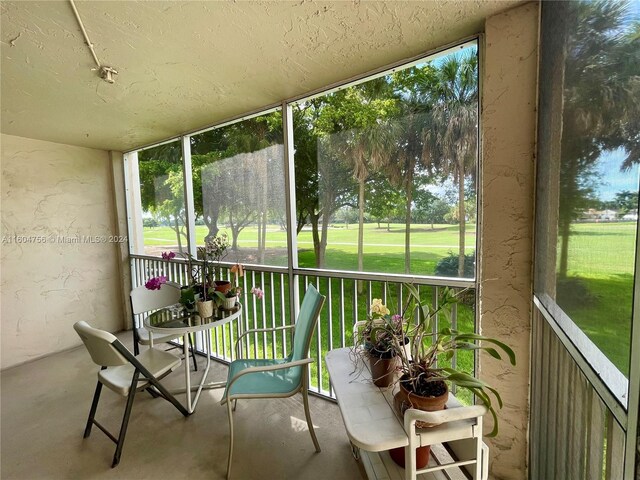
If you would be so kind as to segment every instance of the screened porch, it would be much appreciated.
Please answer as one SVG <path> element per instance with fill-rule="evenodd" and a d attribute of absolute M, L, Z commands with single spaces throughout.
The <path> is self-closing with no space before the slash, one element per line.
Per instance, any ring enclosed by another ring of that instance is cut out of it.
<path fill-rule="evenodd" d="M 329 352 L 357 345 L 355 325 L 369 316 L 376 300 L 400 314 L 414 287 L 434 311 L 450 291 L 461 297 L 451 308 L 433 317 L 432 334 L 448 328 L 499 339 L 515 351 L 516 365 L 473 350 L 455 352 L 443 365 L 479 378 L 499 392 L 498 436 L 489 437 L 495 422 L 486 414 L 483 425 L 490 479 L 637 479 L 640 472 L 640 320 L 638 270 L 639 112 L 638 2 L 433 2 L 2 2 L 2 463 L 2 478 L 156 478 L 169 472 L 176 478 L 225 478 L 229 434 L 222 390 L 204 390 L 196 410 L 185 420 L 160 399 L 140 393 L 134 405 L 121 464 L 109 469 L 112 444 L 98 432 L 82 439 L 97 370 L 72 327 L 80 320 L 113 334 L 133 353 L 133 329 L 144 327 L 144 315 L 134 315 L 129 293 L 156 278 L 184 287 L 207 284 L 203 253 L 210 241 L 224 236 L 228 244 L 211 265 L 211 277 L 233 283 L 242 311 L 236 321 L 196 333 L 182 364 L 195 362 L 201 372 L 210 353 L 210 380 L 225 381 L 243 331 L 271 328 L 242 337 L 243 351 L 264 361 L 290 358 L 294 343 L 285 328 L 295 324 L 306 289 L 312 284 L 325 299 L 310 342 L 308 385 L 311 415 L 323 452 L 314 452 L 301 397 L 237 402 L 235 478 L 372 478 L 349 440 L 325 357 Z M 124 402 L 109 396 L 101 406 L 109 423 L 118 424 Z M 452 386 L 451 391 L 464 406 L 479 403 L 470 391 Z M 419 478 L 467 478 L 460 468 Z M 182 366 L 164 379 L 172 389 L 182 385 Z"/>

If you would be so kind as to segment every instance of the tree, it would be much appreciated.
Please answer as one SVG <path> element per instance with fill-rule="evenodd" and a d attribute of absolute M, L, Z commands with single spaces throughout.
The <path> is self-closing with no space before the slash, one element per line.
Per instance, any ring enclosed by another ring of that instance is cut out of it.
<path fill-rule="evenodd" d="M 390 170 L 391 176 L 391 181 L 395 184 L 403 187 L 405 195 L 405 273 L 410 273 L 411 257 L 411 233 L 412 211 L 416 189 L 416 179 L 426 180 L 427 176 L 422 173 L 425 164 L 423 139 L 429 113 L 432 109 L 433 93 L 436 83 L 435 69 L 430 63 L 395 72 L 392 79 L 396 93 L 400 100 L 401 112 L 396 120 L 399 124 L 399 129 L 401 133 L 398 144 L 398 169 Z"/>
<path fill-rule="evenodd" d="M 186 233 L 185 228 L 186 222 L 184 196 L 184 187 L 182 178 L 182 155 L 179 141 L 170 143 L 138 152 L 138 163 L 140 183 L 141 205 L 143 210 L 151 213 L 154 217 L 170 227 L 175 233 L 179 252 L 183 251 L 183 239 L 186 240 Z"/>
<path fill-rule="evenodd" d="M 625 27 L 627 3 L 610 1 L 595 2 L 572 2 L 565 5 L 564 75 L 560 181 L 560 194 L 558 227 L 561 240 L 558 276 L 563 279 L 567 277 L 569 242 L 572 222 L 577 218 L 593 196 L 597 172 L 595 166 L 603 151 L 624 148 L 628 155 L 621 165 L 623 170 L 640 161 L 640 138 L 638 134 L 640 110 L 640 86 L 637 77 L 640 66 L 640 50 L 636 34 L 638 29 L 637 25 L 629 30 Z"/>
<path fill-rule="evenodd" d="M 420 223 L 431 223 L 431 228 L 433 229 L 435 223 L 445 223 L 445 216 L 451 210 L 451 205 L 444 200 L 436 196 L 428 190 L 415 189 L 415 196 L 414 219 Z"/>
<path fill-rule="evenodd" d="M 351 127 L 340 132 L 338 146 L 343 152 L 342 157 L 351 168 L 353 177 L 358 182 L 358 201 L 359 219 L 358 242 L 358 271 L 363 271 L 364 220 L 365 202 L 365 184 L 371 172 L 383 171 L 388 167 L 392 154 L 397 148 L 395 123 L 387 121 L 397 110 L 398 106 L 396 99 L 387 94 L 391 88 L 384 78 L 379 78 L 347 89 L 343 101 L 336 113 L 341 116 L 340 121 Z"/>
<path fill-rule="evenodd" d="M 258 261 L 264 261 L 266 238 L 266 227 L 270 217 L 282 217 L 284 208 L 282 116 L 280 112 L 273 112 L 206 132 L 192 137 L 192 157 L 195 210 L 201 213 L 209 231 L 205 239 L 215 236 L 218 232 L 220 219 L 226 219 L 231 232 L 233 249 L 237 251 L 239 233 L 254 221 L 258 227 Z"/>
<path fill-rule="evenodd" d="M 216 162 L 220 158 L 216 151 L 205 155 L 192 155 L 192 171 L 194 202 L 196 217 L 201 216 L 204 223 L 207 227 L 208 231 L 204 241 L 215 237 L 219 231 L 218 223 L 220 216 L 221 207 L 225 204 L 221 197 L 222 190 L 221 164 Z"/>
<path fill-rule="evenodd" d="M 296 182 L 296 196 L 297 218 L 296 233 L 300 233 L 306 223 L 311 223 L 316 265 L 319 269 L 325 266 L 326 249 L 328 241 L 328 225 L 333 214 L 346 205 L 352 204 L 353 182 L 347 165 L 342 161 L 340 149 L 335 148 L 335 132 L 341 128 L 333 115 L 345 92 L 338 92 L 330 95 L 316 98 L 302 104 L 295 105 L 293 109 Z"/>
<path fill-rule="evenodd" d="M 401 216 L 403 212 L 404 196 L 402 192 L 392 186 L 384 174 L 378 172 L 367 186 L 367 190 L 366 195 L 368 199 L 367 204 L 367 213 L 378 222 L 378 228 L 380 228 L 380 222 L 384 220 L 387 224 L 387 231 L 390 231 L 390 222 L 395 219 Z"/>
<path fill-rule="evenodd" d="M 636 212 L 638 209 L 638 192 L 622 191 L 617 193 L 613 202 L 616 209 L 620 211 L 623 215 L 635 210 Z"/>
<path fill-rule="evenodd" d="M 353 204 L 353 181 L 348 166 L 343 160 L 340 154 L 340 148 L 336 148 L 336 143 L 340 144 L 340 141 L 335 141 L 341 136 L 338 134 L 321 136 L 318 140 L 318 172 L 319 208 L 316 215 L 311 216 L 312 230 L 317 267 L 325 267 L 325 258 L 328 239 L 328 229 L 331 217 L 341 207 Z"/>
<path fill-rule="evenodd" d="M 465 233 L 465 177 L 475 178 L 474 166 L 477 158 L 478 88 L 477 53 L 474 51 L 469 53 L 452 55 L 446 58 L 436 71 L 437 81 L 433 109 L 429 117 L 429 125 L 424 132 L 424 156 L 426 163 L 443 175 L 450 176 L 458 186 L 459 240 L 459 255 L 458 276 L 464 277 Z"/>

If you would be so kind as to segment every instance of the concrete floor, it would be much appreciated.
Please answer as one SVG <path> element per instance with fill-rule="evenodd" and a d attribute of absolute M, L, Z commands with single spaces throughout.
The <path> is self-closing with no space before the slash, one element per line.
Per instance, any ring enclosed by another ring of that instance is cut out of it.
<path fill-rule="evenodd" d="M 212 480 L 225 478 L 229 436 L 226 408 L 219 405 L 222 390 L 204 391 L 194 414 L 185 418 L 169 403 L 142 392 L 136 397 L 120 464 L 113 470 L 110 466 L 115 446 L 96 426 L 87 440 L 82 438 L 84 428 L 95 386 L 97 369 L 83 346 L 1 372 L 0 407 L 1 411 L 0 478 L 32 480 L 43 479 L 205 479 Z M 353 459 L 338 407 L 331 402 L 310 397 L 311 412 L 322 453 L 316 454 L 304 418 L 302 398 L 299 394 L 287 399 L 239 401 L 235 417 L 233 479 L 332 479 L 363 479 L 360 467 Z M 124 407 L 124 399 L 104 388 L 96 418 L 114 433 L 118 431 Z M 183 367 L 162 380 L 170 389 L 184 385 Z M 209 376 L 210 381 L 226 380 L 227 367 L 214 361 Z M 119 335 L 123 342 L 130 347 L 130 331 Z"/>

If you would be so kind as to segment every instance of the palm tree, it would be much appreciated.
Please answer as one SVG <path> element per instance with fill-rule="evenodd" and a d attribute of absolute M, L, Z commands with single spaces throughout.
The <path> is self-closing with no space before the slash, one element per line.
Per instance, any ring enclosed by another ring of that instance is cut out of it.
<path fill-rule="evenodd" d="M 371 171 L 382 171 L 386 169 L 392 152 L 396 147 L 394 131 L 390 122 L 380 121 L 382 122 L 356 130 L 351 130 L 352 142 L 350 159 L 353 165 L 353 175 L 358 183 L 358 216 L 359 220 L 358 241 L 358 271 L 363 271 L 363 250 L 365 198 L 365 185 Z"/>
<path fill-rule="evenodd" d="M 560 240 L 560 258 L 558 264 L 558 276 L 562 279 L 567 277 L 571 225 L 585 208 L 593 196 L 598 180 L 596 164 L 604 151 L 624 148 L 627 156 L 620 166 L 623 171 L 640 161 L 640 143 L 637 136 L 640 115 L 639 88 L 637 73 L 640 63 L 638 44 L 640 28 L 638 24 L 626 25 L 629 6 L 626 2 L 605 1 L 601 2 L 574 2 L 563 4 L 565 10 L 562 52 L 564 72 L 562 124 L 559 210 L 558 225 Z"/>
<path fill-rule="evenodd" d="M 390 121 L 398 111 L 398 100 L 394 95 L 391 84 L 384 76 L 333 94 L 329 99 L 330 104 L 323 109 L 321 121 L 325 134 L 329 137 L 325 142 L 330 154 L 342 160 L 345 166 L 349 168 L 358 186 L 359 229 L 358 234 L 358 271 L 363 271 L 363 253 L 365 198 L 366 185 L 371 173 L 386 170 L 392 156 L 397 149 L 397 122 Z"/>
<path fill-rule="evenodd" d="M 424 130 L 423 156 L 425 163 L 440 174 L 452 178 L 458 187 L 459 251 L 458 276 L 464 276 L 465 249 L 465 178 L 475 179 L 475 165 L 477 156 L 478 93 L 477 53 L 475 49 L 470 52 L 449 56 L 437 69 L 436 74 L 437 82 L 434 90 L 433 108 L 428 119 L 429 126 Z"/>
<path fill-rule="evenodd" d="M 402 109 L 401 114 L 398 120 L 401 137 L 398 142 L 398 166 L 389 170 L 389 179 L 392 184 L 403 188 L 405 199 L 405 269 L 405 273 L 410 273 L 411 265 L 411 226 L 416 174 L 424 168 L 423 150 L 423 132 L 427 125 L 428 115 L 432 108 L 433 93 L 436 83 L 435 70 L 431 64 L 425 64 L 395 73 L 393 77 L 394 88 L 400 96 Z"/>

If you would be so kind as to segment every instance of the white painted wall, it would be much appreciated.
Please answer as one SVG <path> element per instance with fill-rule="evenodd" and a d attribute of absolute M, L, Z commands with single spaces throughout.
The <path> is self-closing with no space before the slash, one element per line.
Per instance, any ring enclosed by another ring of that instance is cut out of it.
<path fill-rule="evenodd" d="M 0 281 L 1 309 L 1 369 L 79 345 L 80 341 L 72 328 L 73 323 L 82 319 L 110 331 L 120 331 L 124 325 L 118 247 L 109 237 L 116 234 L 116 222 L 112 166 L 109 152 L 1 134 L 1 232 L 2 237 Z M 84 237 L 96 243 L 65 243 Z M 23 243 L 27 240 L 41 243 Z"/>

